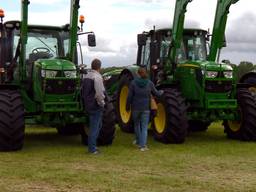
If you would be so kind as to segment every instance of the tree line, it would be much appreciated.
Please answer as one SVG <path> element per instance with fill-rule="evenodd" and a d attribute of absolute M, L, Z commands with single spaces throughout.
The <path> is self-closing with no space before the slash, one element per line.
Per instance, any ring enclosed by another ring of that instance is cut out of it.
<path fill-rule="evenodd" d="M 231 65 L 236 71 L 237 79 L 239 79 L 245 74 L 251 71 L 255 71 L 256 73 L 256 65 L 255 65 L 251 62 L 245 61 L 241 61 L 239 65 L 233 64 L 228 60 L 224 60 L 223 62 Z"/>

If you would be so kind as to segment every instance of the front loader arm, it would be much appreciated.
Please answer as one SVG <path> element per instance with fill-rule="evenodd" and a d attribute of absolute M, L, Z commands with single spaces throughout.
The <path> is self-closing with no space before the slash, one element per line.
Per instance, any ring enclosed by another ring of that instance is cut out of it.
<path fill-rule="evenodd" d="M 21 0 L 22 4 L 21 17 L 21 26 L 20 39 L 21 43 L 20 60 L 19 71 L 21 75 L 22 80 L 25 80 L 26 78 L 26 47 L 28 35 L 28 6 L 30 2 L 29 0 Z"/>
<path fill-rule="evenodd" d="M 218 52 L 224 45 L 224 38 L 226 26 L 227 18 L 229 13 L 229 9 L 231 5 L 236 3 L 240 0 L 218 0 L 217 7 L 215 15 L 215 19 L 213 29 L 212 37 L 211 42 L 210 51 L 208 59 L 211 61 L 216 61 Z"/>
<path fill-rule="evenodd" d="M 172 41 L 168 59 L 167 66 L 167 70 L 171 68 L 173 68 L 173 70 L 176 66 L 176 53 L 178 48 L 180 48 L 183 34 L 184 25 L 186 9 L 188 3 L 192 2 L 192 0 L 176 0 L 175 10 L 173 22 L 172 33 Z"/>
<path fill-rule="evenodd" d="M 68 49 L 69 56 L 69 60 L 73 62 L 74 62 L 75 55 L 75 51 L 77 43 L 77 39 L 78 25 L 78 11 L 80 7 L 79 2 L 80 4 L 80 0 L 71 0 L 70 21 L 70 34 L 69 51 Z"/>

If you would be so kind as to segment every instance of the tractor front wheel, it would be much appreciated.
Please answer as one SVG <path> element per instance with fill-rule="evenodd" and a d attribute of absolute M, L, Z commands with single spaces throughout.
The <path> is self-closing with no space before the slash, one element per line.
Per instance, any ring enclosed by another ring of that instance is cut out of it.
<path fill-rule="evenodd" d="M 237 90 L 237 97 L 238 107 L 239 105 L 238 111 L 240 118 L 240 120 L 232 121 L 225 120 L 223 123 L 228 138 L 246 141 L 256 141 L 256 101 L 254 93 L 250 92 L 251 91 L 245 88 L 241 88 Z"/>
<path fill-rule="evenodd" d="M 178 90 L 169 88 L 170 89 L 165 89 L 164 92 L 163 96 L 159 99 L 157 99 L 157 114 L 155 118 L 154 116 L 153 123 L 153 130 L 154 138 L 159 141 L 165 143 L 183 143 L 187 134 L 188 126 L 188 122 L 186 114 L 186 108 L 185 101 L 181 94 Z"/>
<path fill-rule="evenodd" d="M 0 151 L 14 151 L 22 149 L 24 141 L 25 124 L 24 115 L 24 106 L 22 100 L 21 94 L 16 90 L 1 90 L 0 93 Z"/>

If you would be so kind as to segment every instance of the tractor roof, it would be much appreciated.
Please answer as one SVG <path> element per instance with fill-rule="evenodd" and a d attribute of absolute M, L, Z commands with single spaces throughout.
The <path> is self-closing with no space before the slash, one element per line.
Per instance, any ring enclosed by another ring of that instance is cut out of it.
<path fill-rule="evenodd" d="M 143 32 L 146 33 L 149 35 L 151 35 L 155 33 L 164 35 L 165 34 L 172 32 L 172 29 L 170 28 L 163 28 L 155 30 L 151 30 L 148 32 Z M 205 34 L 207 33 L 207 31 L 202 29 L 196 28 L 198 29 L 194 28 L 185 28 L 184 30 L 184 34 L 195 34 L 193 33 L 197 32 Z"/>
<path fill-rule="evenodd" d="M 55 26 L 39 25 L 28 25 L 28 29 L 37 29 L 46 30 L 63 31 L 69 31 L 69 24 L 67 24 L 63 26 Z M 10 28 L 10 29 L 13 28 L 20 29 L 21 25 L 21 22 L 16 20 L 12 20 L 14 21 L 8 21 L 4 23 L 5 27 Z"/>
<path fill-rule="evenodd" d="M 192 32 L 197 31 L 207 32 L 208 31 L 198 28 L 184 28 L 184 31 L 188 32 Z M 157 29 L 156 32 L 161 31 L 172 31 L 172 29 L 170 28 L 160 28 L 162 29 Z"/>

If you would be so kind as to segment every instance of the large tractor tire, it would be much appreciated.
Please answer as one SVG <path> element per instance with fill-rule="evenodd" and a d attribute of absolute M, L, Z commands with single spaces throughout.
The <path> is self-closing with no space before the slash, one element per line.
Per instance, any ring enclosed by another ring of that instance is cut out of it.
<path fill-rule="evenodd" d="M 239 108 L 238 109 L 240 120 L 234 121 L 228 121 L 226 120 L 223 122 L 224 128 L 228 138 L 245 141 L 256 141 L 256 104 L 255 93 L 249 92 L 251 91 L 245 88 L 241 88 L 237 90 L 237 100 Z"/>
<path fill-rule="evenodd" d="M 0 151 L 14 151 L 21 150 L 23 146 L 24 140 L 25 125 L 24 114 L 24 107 L 20 93 L 16 90 L 0 90 Z"/>
<path fill-rule="evenodd" d="M 192 120 L 190 121 L 189 122 L 189 126 L 188 130 L 191 132 L 199 132 L 206 131 L 211 123 L 209 122 L 205 122 L 197 120 Z"/>
<path fill-rule="evenodd" d="M 181 94 L 178 90 L 169 88 L 164 90 L 164 94 L 161 98 L 157 99 L 157 106 L 158 106 L 156 118 L 155 116 L 152 123 L 154 138 L 157 140 L 164 143 L 174 143 L 179 144 L 184 142 L 187 135 L 188 126 L 188 122 L 186 114 L 186 108 L 185 101 Z"/>
<path fill-rule="evenodd" d="M 111 145 L 114 139 L 115 135 L 115 122 L 116 124 L 115 117 L 115 112 L 114 108 L 113 103 L 110 102 L 105 105 L 104 113 L 103 111 L 102 127 L 99 134 L 97 141 L 97 144 L 100 145 Z M 88 137 L 89 129 L 89 125 L 87 126 L 83 126 L 81 133 L 81 140 L 84 145 L 87 145 L 88 143 Z"/>
<path fill-rule="evenodd" d="M 105 108 L 104 110 L 103 117 L 102 128 L 99 134 L 98 141 L 97 141 L 99 145 L 111 145 L 114 139 L 115 133 L 115 123 L 116 125 L 115 111 L 113 103 L 107 103 Z"/>
<path fill-rule="evenodd" d="M 134 131 L 134 129 L 132 119 L 131 110 L 129 111 L 126 110 L 126 103 L 128 95 L 129 87 L 131 80 L 131 78 L 127 75 L 123 75 L 121 78 L 117 93 L 116 107 L 117 115 L 117 120 L 120 127 L 122 131 L 129 133 L 133 133 Z"/>

